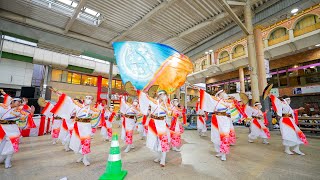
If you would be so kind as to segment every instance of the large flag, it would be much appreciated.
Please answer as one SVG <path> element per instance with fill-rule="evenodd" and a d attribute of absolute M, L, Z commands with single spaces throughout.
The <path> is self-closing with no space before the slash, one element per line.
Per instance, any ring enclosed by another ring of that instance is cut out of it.
<path fill-rule="evenodd" d="M 193 68 L 193 64 L 188 57 L 180 53 L 174 49 L 166 45 L 157 43 L 137 42 L 133 42 L 129 41 L 127 42 L 117 42 L 113 43 L 114 50 L 117 63 L 123 83 L 130 81 L 137 90 L 142 90 L 146 92 L 151 86 L 155 85 L 159 85 L 159 89 L 165 90 L 169 94 L 173 93 L 176 89 L 180 87 L 185 83 L 187 75 L 192 72 Z"/>

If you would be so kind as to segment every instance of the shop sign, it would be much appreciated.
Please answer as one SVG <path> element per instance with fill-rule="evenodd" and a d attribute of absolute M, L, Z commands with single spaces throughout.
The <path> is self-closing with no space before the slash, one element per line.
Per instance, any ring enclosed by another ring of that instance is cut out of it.
<path fill-rule="evenodd" d="M 266 60 L 265 58 L 265 68 L 266 74 L 266 78 L 269 78 L 273 76 L 271 75 L 270 74 L 270 69 L 269 60 Z"/>
<path fill-rule="evenodd" d="M 320 93 L 320 87 L 319 85 L 317 86 L 309 86 L 303 87 L 293 88 L 293 94 L 303 94 L 316 93 Z"/>

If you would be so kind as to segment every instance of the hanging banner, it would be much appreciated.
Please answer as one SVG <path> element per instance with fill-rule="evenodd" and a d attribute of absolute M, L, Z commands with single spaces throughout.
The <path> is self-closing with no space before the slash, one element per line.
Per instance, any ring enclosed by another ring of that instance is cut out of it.
<path fill-rule="evenodd" d="M 266 59 L 264 60 L 265 64 L 266 78 L 269 78 L 273 76 L 271 75 L 270 74 L 270 69 L 269 60 Z"/>

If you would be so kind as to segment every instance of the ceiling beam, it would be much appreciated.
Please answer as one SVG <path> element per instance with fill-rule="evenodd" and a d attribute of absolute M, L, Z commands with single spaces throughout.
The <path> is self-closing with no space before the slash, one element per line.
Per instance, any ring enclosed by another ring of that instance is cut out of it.
<path fill-rule="evenodd" d="M 129 32 L 142 24 L 148 21 L 152 18 L 154 17 L 169 7 L 174 3 L 180 0 L 166 0 L 160 4 L 153 9 L 139 20 L 137 21 L 125 31 L 124 31 L 110 41 L 110 45 L 113 42 L 125 37 Z"/>
<path fill-rule="evenodd" d="M 65 27 L 65 28 L 64 32 L 67 33 L 78 16 L 82 8 L 84 7 L 88 0 L 80 0 L 79 4 L 78 5 L 74 11 L 71 17 Z"/>
<path fill-rule="evenodd" d="M 239 6 L 243 6 L 247 4 L 244 2 L 235 1 L 231 0 L 227 0 L 227 3 L 230 5 Z"/>
<path fill-rule="evenodd" d="M 227 11 L 232 18 L 240 27 L 246 35 L 249 35 L 249 32 L 246 27 L 238 17 L 233 11 L 229 5 L 226 1 L 227 0 L 218 0 L 221 4 L 223 8 Z"/>
<path fill-rule="evenodd" d="M 216 23 L 220 20 L 227 17 L 230 14 L 223 12 L 213 17 L 208 20 L 198 24 L 180 33 L 179 34 L 164 41 L 162 42 L 165 43 L 171 42 L 171 41 L 176 39 L 177 38 L 182 38 L 187 35 L 200 29 L 209 25 Z M 240 10 L 240 8 L 236 8 L 235 11 L 236 12 Z"/>

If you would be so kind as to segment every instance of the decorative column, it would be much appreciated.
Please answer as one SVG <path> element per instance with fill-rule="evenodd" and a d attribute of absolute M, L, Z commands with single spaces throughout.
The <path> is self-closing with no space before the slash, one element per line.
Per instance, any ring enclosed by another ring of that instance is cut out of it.
<path fill-rule="evenodd" d="M 252 101 L 255 102 L 260 102 L 259 93 L 258 81 L 257 68 L 256 56 L 253 31 L 252 17 L 251 4 L 250 0 L 247 0 L 244 10 L 244 14 L 245 22 L 246 27 L 249 32 L 249 34 L 247 37 L 248 56 L 249 64 L 250 77 L 251 83 Z"/>
<path fill-rule="evenodd" d="M 259 95 L 261 96 L 265 87 L 267 86 L 266 69 L 265 64 L 264 51 L 263 46 L 262 33 L 261 28 L 255 28 L 254 31 L 254 36 L 256 51 L 256 57 L 258 68 L 258 72 L 259 90 Z"/>
<path fill-rule="evenodd" d="M 239 73 L 240 87 L 240 91 L 241 93 L 245 93 L 245 89 L 244 76 L 244 68 L 242 67 L 239 68 Z"/>

